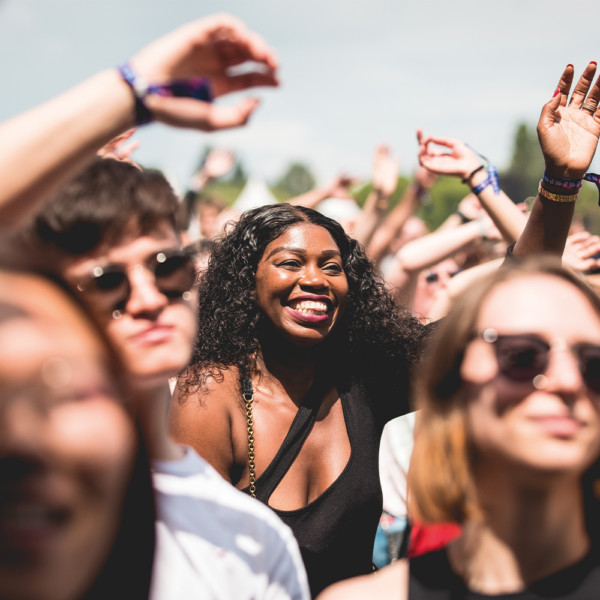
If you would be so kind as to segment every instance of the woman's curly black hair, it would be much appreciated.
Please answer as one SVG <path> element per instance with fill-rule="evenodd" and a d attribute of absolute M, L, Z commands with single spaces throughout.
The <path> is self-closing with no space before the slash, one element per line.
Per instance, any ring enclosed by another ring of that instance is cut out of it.
<path fill-rule="evenodd" d="M 419 356 L 425 334 L 424 328 L 405 307 L 398 306 L 357 241 L 348 237 L 338 223 L 311 209 L 284 204 L 260 207 L 246 212 L 228 233 L 218 241 L 209 260 L 208 267 L 201 279 L 199 293 L 199 332 L 190 367 L 182 381 L 184 394 L 204 385 L 208 377 L 219 377 L 221 372 L 231 366 L 244 367 L 259 350 L 266 317 L 255 302 L 256 270 L 266 246 L 296 223 L 308 223 L 324 227 L 331 235 L 339 248 L 349 288 L 346 311 L 341 321 L 322 345 L 327 347 L 327 368 L 342 368 L 352 373 L 359 373 L 368 380 L 384 377 L 393 381 L 395 375 L 405 379 L 409 367 Z"/>

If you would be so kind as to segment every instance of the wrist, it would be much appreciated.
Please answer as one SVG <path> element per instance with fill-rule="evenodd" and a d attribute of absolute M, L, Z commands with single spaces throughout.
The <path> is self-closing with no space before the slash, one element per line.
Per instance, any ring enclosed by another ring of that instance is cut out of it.
<path fill-rule="evenodd" d="M 485 173 L 485 164 L 477 162 L 472 164 L 461 174 L 460 174 L 462 182 L 470 186 L 476 185 L 472 181 L 477 175 L 481 173 Z"/>

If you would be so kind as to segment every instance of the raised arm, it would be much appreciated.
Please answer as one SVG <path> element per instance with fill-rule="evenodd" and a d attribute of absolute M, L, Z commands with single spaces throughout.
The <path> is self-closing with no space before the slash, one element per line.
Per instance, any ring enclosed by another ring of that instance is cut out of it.
<path fill-rule="evenodd" d="M 535 200 L 526 226 L 514 249 L 515 257 L 523 257 L 540 252 L 562 254 L 571 224 L 577 192 L 577 188 L 593 159 L 600 135 L 600 112 L 596 110 L 600 101 L 600 84 L 598 80 L 593 84 L 597 63 L 591 62 L 583 72 L 569 100 L 569 96 L 574 74 L 573 65 L 567 65 L 552 98 L 543 106 L 537 128 L 538 136 L 545 161 L 546 175 Z"/>
<path fill-rule="evenodd" d="M 384 219 L 373 235 L 367 247 L 367 253 L 370 259 L 376 264 L 380 262 L 388 250 L 392 242 L 402 229 L 407 220 L 416 212 L 420 204 L 422 196 L 428 192 L 434 184 L 436 177 L 433 173 L 419 166 L 413 180 L 406 189 L 400 201 Z"/>
<path fill-rule="evenodd" d="M 463 142 L 454 138 L 431 137 L 424 137 L 421 130 L 417 130 L 417 136 L 419 144 L 419 161 L 422 166 L 437 174 L 459 177 L 476 193 L 481 204 L 492 219 L 504 238 L 511 243 L 517 240 L 525 225 L 527 219 L 520 210 L 504 192 L 495 193 L 492 185 L 486 185 L 482 190 L 478 188 L 486 179 L 488 174 L 479 156 Z"/>
<path fill-rule="evenodd" d="M 398 176 L 399 160 L 393 158 L 387 145 L 383 144 L 376 148 L 374 156 L 373 171 L 371 183 L 372 189 L 365 203 L 361 217 L 354 233 L 355 238 L 366 247 L 385 214 L 389 205 L 389 201 L 397 186 Z"/>
<path fill-rule="evenodd" d="M 116 69 L 107 69 L 57 97 L 0 125 L 0 181 L 0 226 L 7 228 L 20 224 L 39 207 L 40 202 L 92 160 L 98 149 L 118 134 L 136 125 L 134 96 L 130 87 Z M 184 25 L 147 46 L 128 62 L 140 83 L 159 84 L 201 77 L 210 78 L 213 97 L 257 86 L 277 85 L 277 61 L 274 54 L 260 37 L 246 28 L 242 22 L 228 15 L 215 15 Z M 150 93 L 143 99 L 154 120 L 171 125 L 210 131 L 244 124 L 258 104 L 257 99 L 245 99 L 227 107 L 187 97 L 168 97 Z M 260 68 L 254 72 L 235 75 L 230 68 L 252 60 Z"/>

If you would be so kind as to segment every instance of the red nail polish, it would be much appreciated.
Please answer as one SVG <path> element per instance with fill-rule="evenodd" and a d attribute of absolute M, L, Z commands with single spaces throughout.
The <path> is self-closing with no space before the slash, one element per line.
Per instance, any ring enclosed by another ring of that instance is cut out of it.
<path fill-rule="evenodd" d="M 595 61 L 590 61 L 590 64 L 597 65 L 597 62 Z"/>
<path fill-rule="evenodd" d="M 567 66 L 568 69 L 570 67 L 573 68 L 573 64 L 569 63 Z"/>
<path fill-rule="evenodd" d="M 553 96 L 553 98 L 557 96 L 560 92 L 560 90 L 561 89 L 557 88 L 554 93 Z"/>

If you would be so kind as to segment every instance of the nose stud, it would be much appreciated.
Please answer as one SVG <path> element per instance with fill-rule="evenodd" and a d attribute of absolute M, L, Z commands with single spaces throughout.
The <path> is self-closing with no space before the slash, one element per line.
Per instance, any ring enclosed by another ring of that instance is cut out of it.
<path fill-rule="evenodd" d="M 548 382 L 548 378 L 543 374 L 537 374 L 533 379 L 533 384 L 536 389 L 541 390 L 545 389 L 547 386 Z"/>
<path fill-rule="evenodd" d="M 122 317 L 122 313 L 118 310 L 114 310 L 112 313 L 112 318 L 115 320 L 117 320 L 121 318 Z"/>

